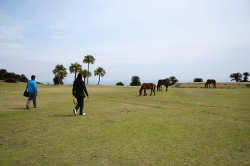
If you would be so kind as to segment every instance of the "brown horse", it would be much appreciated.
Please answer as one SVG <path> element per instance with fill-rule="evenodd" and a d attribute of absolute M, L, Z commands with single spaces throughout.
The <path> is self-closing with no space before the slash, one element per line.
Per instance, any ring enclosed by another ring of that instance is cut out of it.
<path fill-rule="evenodd" d="M 143 95 L 142 94 L 142 90 L 144 90 L 144 96 L 148 95 L 147 94 L 146 91 L 147 89 L 151 89 L 151 93 L 150 95 L 151 97 L 153 91 L 155 96 L 155 84 L 153 83 L 143 83 L 141 86 L 140 90 L 139 91 L 139 96 Z"/>
<path fill-rule="evenodd" d="M 166 86 L 166 91 L 167 91 L 169 84 L 169 80 L 167 79 L 160 79 L 159 81 L 158 79 L 157 88 L 157 92 L 158 90 L 161 91 L 162 90 L 161 86 L 163 85 Z"/>
<path fill-rule="evenodd" d="M 205 84 L 205 88 L 208 88 L 208 85 L 210 89 L 210 84 L 213 84 L 213 88 L 216 88 L 216 80 L 212 79 L 208 79 Z"/>

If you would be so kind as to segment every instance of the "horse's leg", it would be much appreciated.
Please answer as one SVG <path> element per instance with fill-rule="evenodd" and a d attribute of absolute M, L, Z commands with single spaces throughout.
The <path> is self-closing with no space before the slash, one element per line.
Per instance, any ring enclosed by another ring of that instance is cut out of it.
<path fill-rule="evenodd" d="M 145 88 L 144 90 L 144 96 L 146 96 L 147 95 L 146 90 Z"/>

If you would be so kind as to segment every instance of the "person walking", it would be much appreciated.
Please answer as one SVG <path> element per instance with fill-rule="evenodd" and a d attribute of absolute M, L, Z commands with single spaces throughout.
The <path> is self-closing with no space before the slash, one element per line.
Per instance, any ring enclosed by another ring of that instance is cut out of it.
<path fill-rule="evenodd" d="M 89 98 L 89 95 L 85 85 L 85 83 L 82 79 L 82 74 L 80 73 L 78 73 L 78 75 L 75 81 L 74 82 L 72 90 L 73 97 L 74 95 L 76 99 L 77 97 L 77 103 L 74 109 L 73 110 L 74 115 L 76 115 L 77 110 L 80 108 L 80 112 L 79 115 L 85 115 L 84 111 L 83 113 L 84 103 L 84 98 L 86 93 L 87 98 Z"/>
<path fill-rule="evenodd" d="M 36 98 L 38 94 L 38 90 L 37 85 L 35 80 L 36 76 L 34 75 L 32 75 L 31 78 L 32 79 L 28 81 L 27 87 L 29 94 L 29 96 L 26 104 L 26 108 L 28 109 L 30 108 L 30 104 L 31 100 L 33 100 L 33 104 L 34 108 L 38 108 L 36 101 Z"/>

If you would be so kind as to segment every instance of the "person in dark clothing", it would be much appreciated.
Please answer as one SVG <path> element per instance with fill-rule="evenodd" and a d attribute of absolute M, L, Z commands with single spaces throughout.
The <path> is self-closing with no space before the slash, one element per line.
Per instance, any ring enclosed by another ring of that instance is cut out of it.
<path fill-rule="evenodd" d="M 86 93 L 87 98 L 89 98 L 89 95 L 86 88 L 85 83 L 82 79 L 82 75 L 83 74 L 79 73 L 75 81 L 74 82 L 72 90 L 72 94 L 77 98 L 77 103 L 74 109 L 73 110 L 73 114 L 74 112 L 75 116 L 77 111 L 80 107 L 80 111 L 79 115 L 85 115 L 85 113 L 83 113 L 84 103 L 84 98 Z"/>

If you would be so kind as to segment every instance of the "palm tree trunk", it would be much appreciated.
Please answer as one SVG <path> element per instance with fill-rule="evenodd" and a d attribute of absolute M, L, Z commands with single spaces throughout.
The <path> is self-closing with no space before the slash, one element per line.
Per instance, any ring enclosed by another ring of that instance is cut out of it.
<path fill-rule="evenodd" d="M 89 72 L 89 62 L 88 64 L 88 74 Z M 87 86 L 88 84 L 88 78 L 90 77 L 87 77 Z"/>
<path fill-rule="evenodd" d="M 99 77 L 98 84 L 99 86 L 100 78 L 100 74 Z"/>

